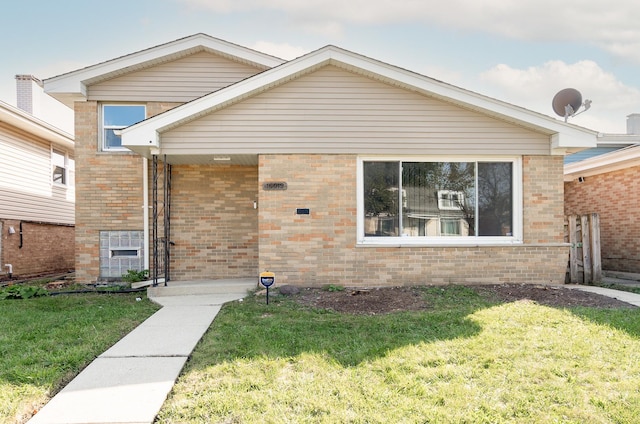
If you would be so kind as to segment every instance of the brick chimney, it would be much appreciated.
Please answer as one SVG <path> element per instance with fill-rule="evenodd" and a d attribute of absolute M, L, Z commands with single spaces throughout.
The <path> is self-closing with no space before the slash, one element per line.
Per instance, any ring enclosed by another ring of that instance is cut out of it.
<path fill-rule="evenodd" d="M 39 100 L 39 95 L 42 90 L 42 82 L 32 75 L 16 75 L 17 97 L 17 107 L 20 109 L 33 115 L 37 115 L 40 107 Z"/>
<path fill-rule="evenodd" d="M 627 134 L 634 135 L 640 135 L 640 113 L 635 113 L 627 116 Z"/>

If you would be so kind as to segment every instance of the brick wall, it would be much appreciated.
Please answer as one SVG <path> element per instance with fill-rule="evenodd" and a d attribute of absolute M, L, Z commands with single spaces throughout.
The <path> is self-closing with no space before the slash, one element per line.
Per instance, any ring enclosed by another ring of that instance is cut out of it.
<path fill-rule="evenodd" d="M 523 199 L 524 203 L 523 214 L 524 243 L 562 243 L 564 239 L 563 231 L 564 217 L 563 156 L 524 156 L 523 161 Z"/>
<path fill-rule="evenodd" d="M 171 258 L 171 278 L 175 280 L 193 280 L 219 278 L 257 277 L 258 245 L 257 211 L 254 207 L 254 203 L 257 199 L 257 168 L 253 166 L 193 166 L 172 166 L 171 228 L 171 239 L 176 245 L 172 247 Z"/>
<path fill-rule="evenodd" d="M 593 213 L 598 213 L 600 217 L 601 249 L 602 267 L 606 270 L 640 273 L 640 211 L 638 207 L 640 203 L 640 165 L 622 170 L 586 177 L 583 182 L 574 181 L 565 183 L 565 213 L 569 215 L 574 214 L 579 215 Z"/>
<path fill-rule="evenodd" d="M 499 283 L 506 282 L 560 283 L 564 281 L 568 250 L 562 243 L 562 157 L 527 157 L 523 159 L 525 245 L 494 247 L 356 247 L 356 157 L 351 155 L 265 155 L 260 157 L 259 183 L 279 181 L 287 182 L 287 191 L 259 191 L 260 271 L 270 270 L 276 273 L 278 283 L 306 285 L 340 284 L 354 286 L 397 284 Z M 296 215 L 296 208 L 310 208 L 310 215 Z"/>
<path fill-rule="evenodd" d="M 20 247 L 20 220 L 0 220 L 0 226 L 2 239 L 0 243 L 0 264 L 3 268 L 0 272 L 0 277 L 4 277 L 8 269 L 3 266 L 10 263 L 13 267 L 13 277 L 18 278 L 48 273 L 66 272 L 74 269 L 74 227 L 70 226 L 22 221 L 22 247 Z M 14 227 L 15 234 L 8 234 L 9 227 Z"/>
<path fill-rule="evenodd" d="M 99 277 L 99 234 L 100 230 L 113 231 L 143 230 L 143 192 L 142 185 L 143 177 L 142 158 L 134 153 L 120 152 L 101 152 L 98 143 L 99 117 L 99 104 L 95 101 L 75 102 L 75 147 L 76 169 L 76 275 L 78 283 L 94 283 Z M 146 115 L 151 116 L 174 107 L 175 103 L 148 103 Z"/>

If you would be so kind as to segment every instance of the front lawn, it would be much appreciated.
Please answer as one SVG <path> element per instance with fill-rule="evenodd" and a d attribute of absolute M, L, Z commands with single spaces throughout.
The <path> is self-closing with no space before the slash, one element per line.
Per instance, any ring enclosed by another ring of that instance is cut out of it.
<path fill-rule="evenodd" d="M 197 348 L 158 417 L 158 423 L 332 423 L 447 422 L 490 423 L 514 422 L 637 423 L 640 409 L 640 309 L 552 308 L 526 300 L 504 303 L 466 287 L 424 288 L 427 310 L 369 316 L 340 313 L 303 306 L 289 298 L 273 297 L 267 307 L 263 297 L 248 296 L 244 301 L 226 304 Z"/>
<path fill-rule="evenodd" d="M 64 295 L 26 299 L 0 300 L 0 422 L 12 423 L 23 422 L 47 401 L 90 362 L 157 310 L 159 306 L 152 304 L 143 294 L 98 294 Z M 142 301 L 136 301 L 136 297 L 142 297 Z"/>

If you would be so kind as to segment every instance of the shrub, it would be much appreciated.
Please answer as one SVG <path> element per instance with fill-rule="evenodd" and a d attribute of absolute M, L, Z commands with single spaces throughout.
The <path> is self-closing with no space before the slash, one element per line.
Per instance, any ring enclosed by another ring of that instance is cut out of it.
<path fill-rule="evenodd" d="M 126 282 L 133 283 L 141 281 L 147 280 L 149 276 L 149 270 L 140 270 L 142 271 L 134 270 L 128 270 L 127 273 L 122 275 L 122 280 Z"/>
<path fill-rule="evenodd" d="M 14 285 L 0 291 L 0 299 L 26 299 L 34 297 L 44 296 L 48 296 L 49 294 L 47 290 L 41 287 L 30 286 L 26 286 Z"/>

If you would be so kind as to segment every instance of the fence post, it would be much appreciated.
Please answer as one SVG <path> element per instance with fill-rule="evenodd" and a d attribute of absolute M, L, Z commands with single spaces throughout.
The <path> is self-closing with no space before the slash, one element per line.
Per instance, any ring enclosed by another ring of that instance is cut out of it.
<path fill-rule="evenodd" d="M 591 251 L 590 232 L 589 217 L 590 216 L 586 215 L 581 216 L 582 238 L 583 260 L 584 283 L 589 284 L 593 283 L 592 263 L 591 258 Z"/>
<path fill-rule="evenodd" d="M 599 215 L 596 213 L 592 213 L 590 216 L 591 252 L 593 273 L 593 282 L 600 282 L 602 279 L 601 249 L 600 242 L 600 230 Z"/>
<path fill-rule="evenodd" d="M 570 254 L 570 281 L 573 285 L 578 283 L 578 260 L 577 256 L 578 248 L 578 241 L 576 240 L 577 226 L 577 215 L 571 215 L 568 217 L 569 223 L 569 232 Z"/>

